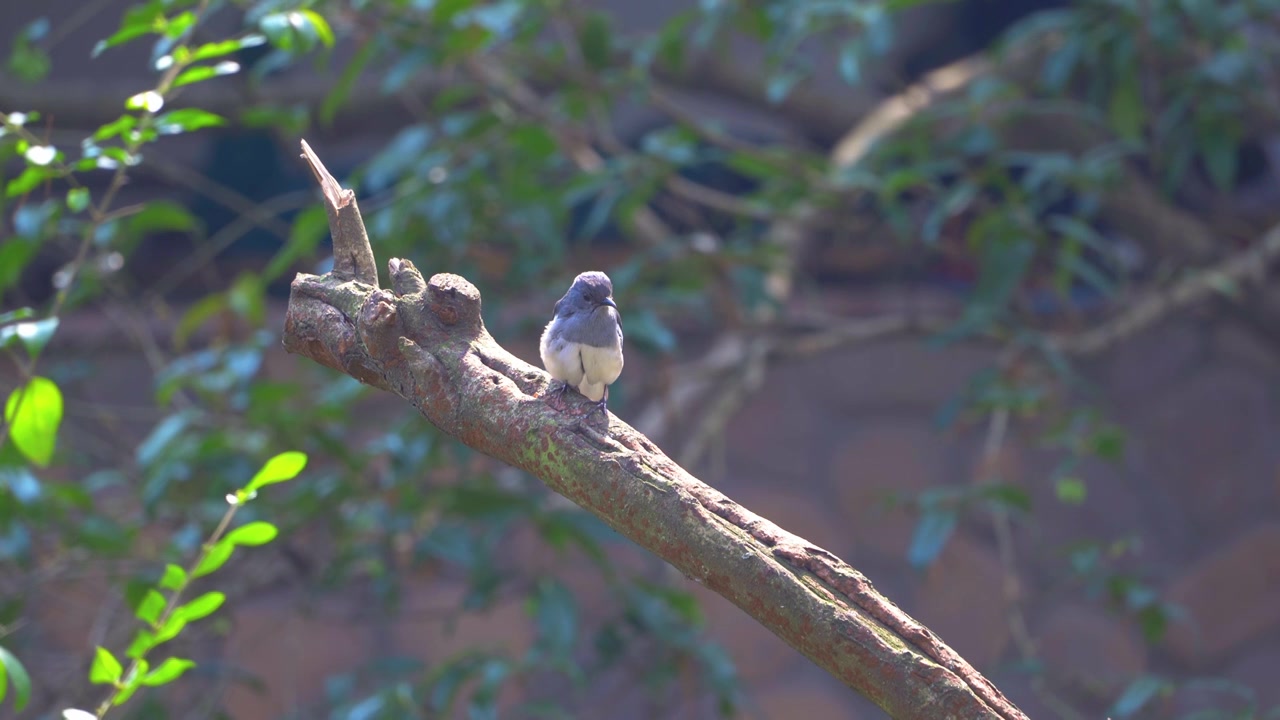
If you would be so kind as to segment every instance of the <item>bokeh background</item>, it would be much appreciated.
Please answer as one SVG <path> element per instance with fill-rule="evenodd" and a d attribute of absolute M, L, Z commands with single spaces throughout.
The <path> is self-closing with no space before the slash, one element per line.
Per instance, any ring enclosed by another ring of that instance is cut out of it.
<path fill-rule="evenodd" d="M 311 461 L 298 480 L 265 489 L 238 517 L 278 525 L 276 542 L 243 550 L 195 587 L 226 592 L 227 604 L 165 647 L 199 664 L 174 683 L 141 691 L 112 718 L 877 718 L 881 713 L 746 616 L 526 477 L 441 436 L 402 402 L 285 353 L 278 340 L 291 277 L 330 266 L 325 218 L 297 144 L 305 136 L 335 175 L 357 191 L 378 261 L 407 256 L 425 272 L 459 272 L 482 290 L 487 327 L 508 349 L 536 365 L 536 337 L 574 273 L 601 268 L 612 275 L 627 337 L 627 366 L 609 408 L 732 499 L 850 562 L 988 676 L 1032 718 L 1272 717 L 1280 702 L 1280 296 L 1273 260 L 1280 252 L 1280 4 L 1272 0 L 702 0 L 318 0 L 314 2 L 51 0 L 0 7 L 0 113 L 10 113 L 0 143 L 6 194 L 0 220 L 0 387 L 6 397 L 38 375 L 55 381 L 65 402 L 53 461 L 42 468 L 7 439 L 0 451 L 0 644 L 24 664 L 34 688 L 26 711 L 0 700 L 0 717 L 44 718 L 103 699 L 87 678 L 97 645 L 123 653 L 137 629 L 137 603 L 168 562 L 189 563 L 227 508 L 224 498 L 277 452 L 303 450 Z M 209 48 L 226 41 L 181 88 L 162 79 L 175 47 Z M 124 102 L 154 89 L 164 108 Z M 63 153 L 48 165 L 33 146 Z"/>

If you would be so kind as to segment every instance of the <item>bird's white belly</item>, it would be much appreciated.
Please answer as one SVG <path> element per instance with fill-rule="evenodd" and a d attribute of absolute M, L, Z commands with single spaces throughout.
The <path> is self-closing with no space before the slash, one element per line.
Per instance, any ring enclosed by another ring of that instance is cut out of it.
<path fill-rule="evenodd" d="M 584 373 L 584 365 L 580 353 L 580 345 L 560 339 L 551 340 L 553 327 L 559 321 L 554 319 L 545 329 L 540 341 L 540 354 L 545 368 L 554 379 L 564 381 L 573 386 L 577 386 L 582 382 Z"/>
<path fill-rule="evenodd" d="M 593 401 L 598 401 L 603 398 L 606 386 L 615 382 L 620 375 L 624 364 L 623 355 L 619 346 L 607 347 L 597 347 L 582 345 L 579 350 L 584 374 L 578 388 L 581 393 Z"/>

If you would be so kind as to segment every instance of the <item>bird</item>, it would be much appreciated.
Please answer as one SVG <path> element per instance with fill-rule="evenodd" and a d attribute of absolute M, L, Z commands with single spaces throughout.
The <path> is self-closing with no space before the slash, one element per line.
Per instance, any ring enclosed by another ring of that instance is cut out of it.
<path fill-rule="evenodd" d="M 595 403 L 599 409 L 607 414 L 608 387 L 619 378 L 623 367 L 623 334 L 620 315 L 612 295 L 612 282 L 604 272 L 588 271 L 578 275 L 562 298 L 556 302 L 553 317 L 543 331 L 540 341 L 540 354 L 544 367 L 559 386 L 552 391 L 562 396 L 570 386 Z"/>

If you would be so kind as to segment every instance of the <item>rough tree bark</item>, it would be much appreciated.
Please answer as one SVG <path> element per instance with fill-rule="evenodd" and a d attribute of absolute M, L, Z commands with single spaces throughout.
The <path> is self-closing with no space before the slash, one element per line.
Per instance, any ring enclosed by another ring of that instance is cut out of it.
<path fill-rule="evenodd" d="M 304 141 L 303 155 L 319 181 L 329 213 L 335 260 L 333 272 L 323 276 L 299 274 L 292 284 L 283 338 L 286 349 L 408 400 L 437 428 L 475 449 L 532 474 L 621 533 L 743 609 L 793 647 L 896 718 L 925 719 L 954 718 L 1025 719 L 1025 715 L 975 669 L 925 627 L 877 592 L 864 576 L 832 554 L 756 515 L 684 471 L 644 436 L 610 414 L 603 417 L 586 400 L 549 401 L 549 376 L 505 351 L 487 331 L 481 318 L 481 299 L 474 285 L 459 276 L 441 273 L 426 280 L 408 260 L 390 259 L 391 289 L 380 289 L 372 252 L 352 191 L 341 188 Z"/>

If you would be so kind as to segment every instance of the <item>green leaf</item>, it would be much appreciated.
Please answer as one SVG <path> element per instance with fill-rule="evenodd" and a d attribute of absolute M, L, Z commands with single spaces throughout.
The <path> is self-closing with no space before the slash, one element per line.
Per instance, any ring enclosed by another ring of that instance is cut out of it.
<path fill-rule="evenodd" d="M 13 705 L 14 711 L 21 711 L 29 701 L 31 693 L 31 683 L 29 675 L 20 661 L 4 647 L 0 645 L 0 703 L 4 700 L 10 683 L 14 690 Z"/>
<path fill-rule="evenodd" d="M 90 672 L 90 681 L 94 684 L 115 684 L 120 680 L 123 669 L 120 663 L 108 649 L 98 646 L 95 652 L 95 657 Z"/>
<path fill-rule="evenodd" d="M 260 46 L 266 43 L 267 39 L 263 35 L 257 34 L 249 34 L 242 38 L 215 42 L 202 45 L 195 49 L 188 58 L 188 62 L 193 63 L 225 56 L 237 52 L 241 49 Z"/>
<path fill-rule="evenodd" d="M 1108 110 L 1108 114 L 1112 125 L 1121 137 L 1127 140 L 1137 139 L 1141 134 L 1144 117 L 1143 104 L 1135 73 L 1130 73 L 1112 89 Z"/>
<path fill-rule="evenodd" d="M 130 216 L 127 220 L 126 228 L 129 234 L 139 236 L 151 233 L 174 231 L 191 231 L 197 227 L 197 219 L 182 205 L 169 201 L 155 201 L 149 203 L 139 212 Z"/>
<path fill-rule="evenodd" d="M 185 617 L 174 614 L 168 618 L 164 625 L 156 631 L 153 641 L 153 646 L 161 644 L 177 636 L 185 627 L 188 621 Z"/>
<path fill-rule="evenodd" d="M 195 661 L 170 657 L 162 662 L 159 666 L 144 676 L 141 681 L 142 686 L 158 686 L 166 684 L 178 678 L 188 670 L 196 666 Z"/>
<path fill-rule="evenodd" d="M 212 573 L 222 566 L 230 557 L 234 549 L 234 545 L 228 543 L 224 540 L 209 548 L 201 562 L 191 574 L 192 580 Z"/>
<path fill-rule="evenodd" d="M 1122 459 L 1125 451 L 1125 434 L 1120 428 L 1113 426 L 1105 426 L 1094 432 L 1089 441 L 1089 446 L 1093 453 L 1102 459 L 1114 462 Z"/>
<path fill-rule="evenodd" d="M 126 13 L 119 29 L 112 35 L 106 39 L 98 42 L 93 49 L 91 56 L 96 57 L 106 49 L 120 45 L 142 35 L 161 32 L 165 26 L 165 20 L 162 3 L 156 0 L 145 4 L 135 6 Z"/>
<path fill-rule="evenodd" d="M 123 114 L 115 120 L 101 126 L 95 132 L 93 136 L 93 140 L 100 142 L 119 136 L 132 129 L 136 126 L 137 121 L 136 116 L 129 114 Z"/>
<path fill-rule="evenodd" d="M 33 239 L 9 236 L 0 245 L 0 294 L 17 282 L 29 262 L 34 257 L 40 243 Z"/>
<path fill-rule="evenodd" d="M 590 66 L 595 69 L 606 68 L 612 61 L 612 42 L 611 29 L 607 16 L 600 12 L 591 12 L 580 25 L 578 36 L 579 49 L 583 57 Z"/>
<path fill-rule="evenodd" d="M 335 36 L 328 22 L 320 15 L 314 11 L 309 9 L 302 9 L 295 12 L 302 16 L 304 26 L 309 26 L 309 31 L 304 31 L 314 35 L 327 48 L 332 48 L 335 43 Z"/>
<path fill-rule="evenodd" d="M 208 616 L 222 606 L 226 597 L 224 593 L 216 591 L 206 593 L 176 609 L 174 615 L 180 616 L 188 622 L 198 620 Z"/>
<path fill-rule="evenodd" d="M 225 118 L 210 112 L 195 108 L 185 108 L 164 113 L 156 118 L 154 126 L 160 134 L 175 134 L 194 131 L 210 127 L 218 127 L 226 124 Z"/>
<path fill-rule="evenodd" d="M 16 389 L 10 394 L 5 407 L 5 420 L 9 427 L 10 436 L 18 450 L 32 462 L 41 467 L 46 467 L 51 461 L 55 446 L 57 433 L 63 414 L 63 397 L 58 387 L 52 380 L 42 377 L 34 377 L 24 386 Z"/>
<path fill-rule="evenodd" d="M 1081 479 L 1072 477 L 1058 478 L 1055 482 L 1055 491 L 1059 500 L 1065 503 L 1075 505 L 1081 504 L 1085 501 L 1087 494 L 1087 487 Z"/>
<path fill-rule="evenodd" d="M 166 601 L 163 595 L 153 589 L 147 591 L 142 601 L 137 607 L 135 611 L 135 616 L 149 625 L 154 625 L 158 620 L 166 605 Z"/>
<path fill-rule="evenodd" d="M 1018 486 L 1006 483 L 991 482 L 983 484 L 979 489 L 980 495 L 991 503 L 999 506 L 1006 510 L 1029 512 L 1032 506 L 1031 499 L 1026 490 Z"/>
<path fill-rule="evenodd" d="M 294 478 L 305 468 L 307 461 L 307 454 L 297 451 L 289 451 L 275 456 L 267 461 L 244 488 L 245 493 L 253 493 L 265 486 L 290 480 Z"/>
<path fill-rule="evenodd" d="M 163 575 L 159 582 L 159 586 L 162 588 L 176 591 L 181 589 L 187 583 L 187 575 L 184 569 L 174 564 L 167 564 Z"/>
<path fill-rule="evenodd" d="M 141 681 L 147 672 L 149 665 L 145 659 L 139 658 L 131 667 L 127 676 L 123 679 L 119 690 L 112 699 L 112 706 L 121 706 L 130 699 L 141 685 Z"/>
<path fill-rule="evenodd" d="M 88 208 L 91 198 L 89 189 L 84 187 L 77 187 L 69 190 L 66 199 L 66 203 L 69 210 L 76 213 L 81 212 Z"/>
<path fill-rule="evenodd" d="M 59 320 L 56 316 L 40 320 L 28 322 L 22 322 L 0 326 L 0 348 L 6 348 L 21 344 L 30 358 L 35 359 L 46 346 L 59 324 Z"/>
<path fill-rule="evenodd" d="M 235 546 L 258 546 L 271 542 L 278 534 L 278 529 L 269 522 L 261 521 L 255 521 L 235 529 L 224 538 L 222 542 Z"/>
<path fill-rule="evenodd" d="M 146 629 L 138 631 L 126 652 L 126 656 L 135 659 L 139 659 L 157 644 L 154 633 Z"/>
<path fill-rule="evenodd" d="M 188 69 L 179 74 L 171 86 L 175 88 L 197 83 L 219 76 L 233 74 L 239 71 L 240 67 L 237 62 L 225 61 L 214 65 L 196 66 Z"/>
<path fill-rule="evenodd" d="M 5 190 L 5 197 L 12 198 L 27 195 L 42 183 L 54 177 L 57 172 L 52 168 L 39 165 L 28 165 L 20 175 L 7 183 Z"/>

